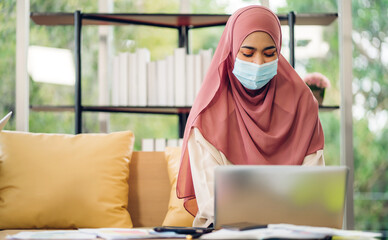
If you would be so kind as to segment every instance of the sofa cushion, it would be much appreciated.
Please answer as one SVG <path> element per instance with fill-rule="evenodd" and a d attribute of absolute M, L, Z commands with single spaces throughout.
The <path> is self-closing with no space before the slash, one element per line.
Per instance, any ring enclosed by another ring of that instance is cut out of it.
<path fill-rule="evenodd" d="M 179 171 L 181 152 L 181 147 L 167 147 L 165 150 L 165 158 L 167 162 L 168 170 L 169 177 L 171 185 L 170 199 L 169 202 L 168 211 L 165 218 L 163 222 L 163 226 L 192 226 L 194 218 L 192 215 L 187 212 L 183 206 L 183 199 L 178 199 L 176 194 L 177 176 Z"/>
<path fill-rule="evenodd" d="M 77 135 L 57 134 L 45 134 L 4 131 L 0 132 L 0 229 L 33 228 L 86 228 L 109 227 L 132 227 L 132 222 L 127 210 L 129 166 L 133 148 L 134 138 L 133 133 L 128 131 L 105 134 L 81 134 Z"/>

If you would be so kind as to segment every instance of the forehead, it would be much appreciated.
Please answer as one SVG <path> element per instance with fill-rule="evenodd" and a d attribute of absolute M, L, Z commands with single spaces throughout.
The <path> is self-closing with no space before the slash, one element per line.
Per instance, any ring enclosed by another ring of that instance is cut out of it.
<path fill-rule="evenodd" d="M 258 49 L 264 48 L 270 46 L 275 46 L 275 44 L 273 40 L 269 34 L 265 32 L 259 31 L 255 32 L 253 32 L 246 37 L 243 41 L 241 45 L 242 46 L 247 46 L 254 47 Z"/>

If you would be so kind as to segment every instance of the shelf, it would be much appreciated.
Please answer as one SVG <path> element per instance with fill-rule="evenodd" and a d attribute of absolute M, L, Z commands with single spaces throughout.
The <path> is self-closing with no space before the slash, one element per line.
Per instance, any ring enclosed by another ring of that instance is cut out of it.
<path fill-rule="evenodd" d="M 98 13 L 82 13 L 82 25 L 126 25 L 128 24 L 145 25 L 163 27 L 178 28 L 182 26 L 201 27 L 224 25 L 227 21 L 230 15 L 225 15 L 195 14 L 138 14 L 132 13 L 126 14 L 114 13 L 110 14 Z M 31 18 L 37 25 L 74 25 L 74 13 L 31 13 Z"/>
<path fill-rule="evenodd" d="M 154 107 L 148 106 L 144 107 L 144 106 L 139 107 L 127 106 L 82 106 L 82 111 L 95 112 L 100 112 L 133 113 L 138 113 L 161 114 L 175 114 L 173 115 L 182 114 L 188 114 L 191 108 L 190 106 L 182 107 L 157 106 L 152 106 Z M 74 111 L 74 106 L 30 106 L 30 109 L 34 111 L 46 111 L 53 112 Z M 319 106 L 319 110 L 325 112 L 339 109 L 339 106 Z"/>
<path fill-rule="evenodd" d="M 301 13 L 303 14 L 295 14 L 295 25 L 318 25 L 327 26 L 334 22 L 337 19 L 338 15 L 337 13 L 333 13 L 315 14 L 305 14 Z M 287 15 L 278 15 L 282 25 L 288 25 L 287 20 Z"/>
<path fill-rule="evenodd" d="M 113 13 L 108 14 L 104 13 L 82 13 L 82 25 L 123 25 L 130 24 L 154 26 L 162 27 L 177 28 L 184 26 L 188 26 L 192 28 L 196 28 L 225 25 L 230 15 L 226 14 L 145 14 L 127 13 L 129 14 Z M 33 12 L 30 16 L 31 18 L 36 24 L 49 26 L 60 25 L 74 25 L 74 13 L 39 13 Z M 295 14 L 295 25 L 329 25 L 338 17 L 338 13 L 326 13 L 322 14 Z M 288 25 L 288 14 L 277 14 L 282 25 Z"/>
<path fill-rule="evenodd" d="M 63 112 L 70 111 L 74 112 L 74 104 L 73 106 L 69 105 L 65 106 L 49 106 L 41 105 L 39 106 L 30 106 L 30 109 L 33 111 L 40 112 L 38 111 L 51 112 Z"/>
<path fill-rule="evenodd" d="M 174 107 L 156 106 L 136 107 L 116 106 L 83 106 L 82 109 L 83 111 L 96 112 L 116 112 L 137 113 L 143 113 L 162 114 L 188 114 L 190 111 L 191 107 Z"/>
<path fill-rule="evenodd" d="M 144 106 L 140 107 L 122 106 L 82 106 L 82 111 L 95 112 L 100 112 L 133 113 L 139 113 L 162 114 L 175 114 L 173 115 L 182 114 L 189 114 L 191 107 L 171 107 L 157 106 L 153 107 L 149 106 L 145 107 Z M 59 112 L 70 111 L 74 111 L 74 106 L 30 106 L 30 109 L 34 111 Z"/>
<path fill-rule="evenodd" d="M 319 106 L 319 111 L 323 112 L 327 112 L 339 109 L 341 107 L 337 106 Z"/>

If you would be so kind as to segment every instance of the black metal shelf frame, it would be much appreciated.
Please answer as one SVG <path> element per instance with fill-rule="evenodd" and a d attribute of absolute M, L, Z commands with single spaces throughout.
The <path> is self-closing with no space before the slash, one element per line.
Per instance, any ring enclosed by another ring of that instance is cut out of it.
<path fill-rule="evenodd" d="M 82 133 L 82 111 L 107 112 L 146 113 L 175 114 L 179 116 L 179 137 L 183 137 L 186 122 L 190 111 L 190 107 L 152 107 L 148 106 L 144 107 L 96 106 L 82 106 L 82 99 L 81 68 L 81 37 L 83 21 L 87 21 L 86 25 L 98 25 L 107 23 L 113 25 L 133 24 L 173 28 L 178 29 L 178 47 L 184 47 L 189 54 L 188 33 L 190 29 L 225 25 L 230 15 L 196 14 L 121 14 L 81 13 L 81 11 L 75 11 L 73 15 L 66 13 L 53 13 L 51 14 L 31 13 L 31 17 L 37 24 L 44 25 L 69 25 L 74 24 L 75 47 L 75 103 L 74 107 L 75 117 L 75 134 Z M 278 15 L 280 22 L 289 26 L 289 47 L 290 51 L 289 62 L 293 68 L 295 65 L 295 56 L 294 25 L 330 25 L 337 17 L 338 13 L 320 14 L 300 14 L 296 15 L 292 10 L 289 14 Z M 320 106 L 320 109 L 337 109 L 337 106 Z M 56 107 L 33 107 L 31 109 L 53 109 Z M 213 20 L 208 22 L 198 22 L 202 18 L 208 18 Z M 169 17 L 175 21 L 164 21 L 159 22 L 160 19 L 165 19 Z M 62 110 L 69 109 L 65 105 L 56 109 Z M 149 17 L 157 18 L 152 21 L 146 18 Z M 183 23 L 178 22 L 183 19 Z"/>

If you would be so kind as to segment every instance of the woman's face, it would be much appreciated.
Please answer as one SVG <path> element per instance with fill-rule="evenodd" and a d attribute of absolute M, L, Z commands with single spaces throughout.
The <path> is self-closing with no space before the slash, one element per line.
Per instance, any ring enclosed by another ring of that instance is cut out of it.
<path fill-rule="evenodd" d="M 260 65 L 264 63 L 270 62 L 278 58 L 275 44 L 273 40 L 270 35 L 264 32 L 253 32 L 246 37 L 242 43 L 236 58 L 238 58 L 241 60 L 254 63 Z"/>

